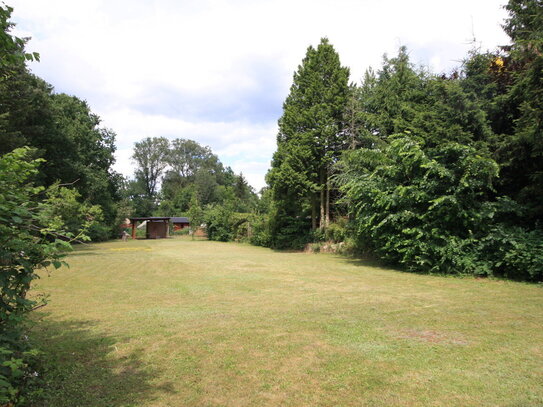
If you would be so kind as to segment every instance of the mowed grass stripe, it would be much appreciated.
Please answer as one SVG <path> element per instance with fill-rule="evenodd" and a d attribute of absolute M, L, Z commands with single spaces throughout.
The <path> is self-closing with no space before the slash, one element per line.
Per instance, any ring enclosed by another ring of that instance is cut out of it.
<path fill-rule="evenodd" d="M 332 255 L 277 252 L 247 245 L 180 238 L 152 241 L 111 242 L 84 246 L 69 256 L 70 269 L 63 269 L 39 280 L 37 289 L 51 294 L 51 304 L 34 316 L 39 322 L 33 329 L 32 338 L 47 353 L 44 399 L 34 405 L 53 406 L 487 406 L 537 406 L 543 404 L 543 295 L 542 286 L 504 281 L 452 278 L 404 273 Z"/>

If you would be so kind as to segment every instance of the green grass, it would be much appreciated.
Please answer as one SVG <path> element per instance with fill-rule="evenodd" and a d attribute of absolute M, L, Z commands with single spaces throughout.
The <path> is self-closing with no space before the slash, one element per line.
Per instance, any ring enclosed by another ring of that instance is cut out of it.
<path fill-rule="evenodd" d="M 114 242 L 85 246 L 69 256 L 70 269 L 62 269 L 40 279 L 36 289 L 50 294 L 50 305 L 34 314 L 33 339 L 45 353 L 44 396 L 35 406 L 110 406 L 543 406 L 543 295 L 542 286 L 503 281 L 451 278 L 404 273 L 332 255 L 276 252 L 246 245 L 175 238 L 169 240 Z"/>

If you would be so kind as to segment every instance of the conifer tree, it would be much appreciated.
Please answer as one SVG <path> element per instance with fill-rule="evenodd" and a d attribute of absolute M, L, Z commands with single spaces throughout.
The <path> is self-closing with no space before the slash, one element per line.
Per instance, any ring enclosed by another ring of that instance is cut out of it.
<path fill-rule="evenodd" d="M 278 148 L 273 158 L 272 167 L 268 175 L 268 181 L 272 189 L 276 215 L 292 219 L 303 219 L 311 212 L 312 228 L 326 228 L 330 217 L 330 173 L 332 165 L 338 158 L 340 151 L 348 147 L 349 140 L 343 129 L 344 110 L 349 93 L 349 69 L 341 66 L 339 56 L 327 39 L 323 38 L 317 48 L 309 46 L 305 57 L 295 73 L 290 92 L 283 106 L 283 114 L 279 121 Z"/>

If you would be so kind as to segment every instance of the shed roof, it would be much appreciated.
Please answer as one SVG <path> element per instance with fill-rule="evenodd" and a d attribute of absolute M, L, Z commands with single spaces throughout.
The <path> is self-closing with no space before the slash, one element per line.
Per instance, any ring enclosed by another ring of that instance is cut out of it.
<path fill-rule="evenodd" d="M 132 217 L 130 218 L 129 218 L 131 222 L 134 221 L 154 221 L 165 220 L 169 220 L 172 218 L 170 217 Z"/>
<path fill-rule="evenodd" d="M 189 218 L 185 217 L 172 217 L 171 219 L 173 223 L 189 223 Z"/>

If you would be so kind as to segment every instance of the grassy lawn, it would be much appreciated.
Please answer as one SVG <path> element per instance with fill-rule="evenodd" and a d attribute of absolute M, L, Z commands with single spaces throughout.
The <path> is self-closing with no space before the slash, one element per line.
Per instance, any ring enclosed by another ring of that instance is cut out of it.
<path fill-rule="evenodd" d="M 40 279 L 36 289 L 50 294 L 50 304 L 34 314 L 33 340 L 47 353 L 44 401 L 35 406 L 75 407 L 172 406 L 543 406 L 543 286 L 511 282 L 426 276 L 399 272 L 331 255 L 276 252 L 247 245 L 178 239 L 151 241 L 112 242 L 85 246 L 69 256 L 70 269 L 62 269 Z"/>

